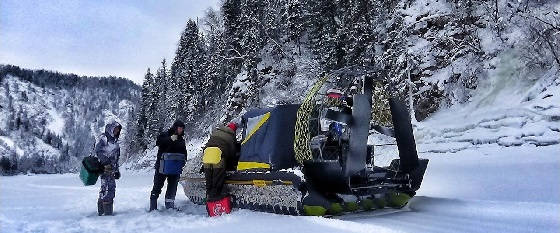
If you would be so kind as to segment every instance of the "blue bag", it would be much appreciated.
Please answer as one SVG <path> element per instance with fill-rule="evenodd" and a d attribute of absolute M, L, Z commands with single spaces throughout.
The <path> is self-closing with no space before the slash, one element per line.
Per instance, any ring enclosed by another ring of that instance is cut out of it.
<path fill-rule="evenodd" d="M 166 175 L 180 175 L 185 164 L 185 155 L 180 153 L 163 153 L 161 157 L 160 165 L 159 169 L 159 173 Z"/>

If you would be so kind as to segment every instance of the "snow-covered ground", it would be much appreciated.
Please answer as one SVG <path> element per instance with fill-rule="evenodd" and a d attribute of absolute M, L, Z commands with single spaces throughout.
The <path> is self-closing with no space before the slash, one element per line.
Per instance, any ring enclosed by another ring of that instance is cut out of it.
<path fill-rule="evenodd" d="M 236 209 L 231 215 L 217 218 L 207 218 L 204 207 L 191 204 L 179 189 L 176 202 L 182 211 L 167 211 L 147 212 L 149 193 L 152 182 L 152 173 L 125 172 L 117 184 L 117 195 L 115 201 L 115 217 L 96 216 L 96 199 L 99 186 L 83 187 L 76 174 L 0 177 L 0 232 L 283 232 L 501 232 L 557 232 L 560 227 L 560 170 L 559 145 L 540 147 L 533 145 L 506 148 L 496 145 L 488 145 L 475 149 L 466 149 L 453 154 L 425 153 L 421 157 L 430 158 L 430 162 L 422 187 L 407 207 L 401 210 L 388 209 L 333 218 L 284 216 Z M 160 197 L 160 207 L 164 204 Z"/>

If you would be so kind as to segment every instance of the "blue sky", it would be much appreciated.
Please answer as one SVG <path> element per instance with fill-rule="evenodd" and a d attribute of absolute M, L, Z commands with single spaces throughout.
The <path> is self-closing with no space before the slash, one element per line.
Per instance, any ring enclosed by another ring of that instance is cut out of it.
<path fill-rule="evenodd" d="M 112 75 L 124 77 L 140 84 L 148 67 L 156 69 L 163 58 L 172 60 L 180 34 L 189 18 L 200 18 L 209 7 L 217 8 L 220 0 L 147 0 L 143 1 L 125 0 L 118 1 L 102 0 L 0 0 L 0 63 L 17 65 L 22 67 L 36 69 L 40 68 L 82 75 L 97 75 L 101 76 Z"/>

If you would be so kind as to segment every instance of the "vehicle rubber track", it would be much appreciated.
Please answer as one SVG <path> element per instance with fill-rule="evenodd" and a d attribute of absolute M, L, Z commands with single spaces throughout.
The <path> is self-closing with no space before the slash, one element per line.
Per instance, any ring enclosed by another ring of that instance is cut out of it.
<path fill-rule="evenodd" d="M 226 187 L 229 193 L 232 197 L 232 203 L 234 208 L 248 209 L 257 211 L 288 215 L 304 215 L 301 202 L 304 194 L 296 187 L 300 183 L 287 180 L 226 180 Z M 185 194 L 194 204 L 206 205 L 205 188 L 205 183 L 203 175 L 190 173 L 183 177 L 180 181 L 184 189 Z"/>

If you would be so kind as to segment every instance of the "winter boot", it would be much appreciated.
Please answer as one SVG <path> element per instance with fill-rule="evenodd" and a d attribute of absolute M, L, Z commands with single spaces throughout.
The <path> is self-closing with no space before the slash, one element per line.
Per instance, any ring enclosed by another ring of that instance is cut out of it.
<path fill-rule="evenodd" d="M 172 209 L 176 208 L 174 206 L 174 200 L 172 199 L 166 199 L 165 202 L 165 208 L 168 209 Z"/>
<path fill-rule="evenodd" d="M 98 200 L 97 204 L 98 210 L 97 208 L 98 212 L 98 216 L 102 216 L 104 213 L 103 202 L 100 200 Z"/>
<path fill-rule="evenodd" d="M 150 200 L 150 207 L 149 211 L 157 210 L 157 198 L 151 197 Z"/>
<path fill-rule="evenodd" d="M 103 202 L 103 205 L 104 213 L 106 216 L 109 215 L 113 215 L 113 202 L 111 201 L 107 202 Z"/>

